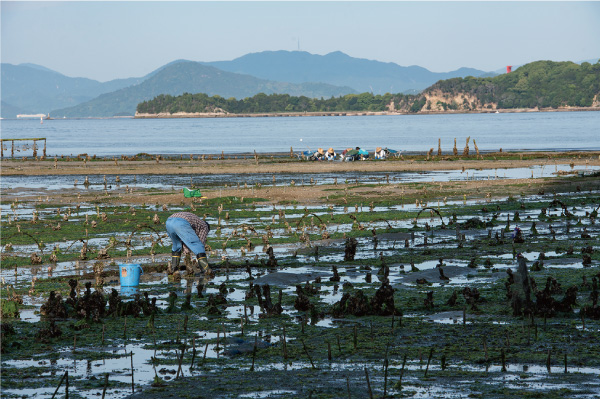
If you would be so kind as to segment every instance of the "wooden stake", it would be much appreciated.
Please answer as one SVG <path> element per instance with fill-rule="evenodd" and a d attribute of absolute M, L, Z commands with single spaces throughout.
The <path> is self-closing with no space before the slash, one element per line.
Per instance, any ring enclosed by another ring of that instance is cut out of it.
<path fill-rule="evenodd" d="M 209 344 L 207 343 L 205 347 L 204 353 L 203 355 L 202 366 L 204 363 L 206 358 L 208 346 Z"/>
<path fill-rule="evenodd" d="M 388 368 L 389 364 L 388 359 L 388 352 L 389 346 L 386 346 L 386 349 L 384 363 L 384 391 L 383 398 L 386 398 L 387 396 L 387 388 Z"/>
<path fill-rule="evenodd" d="M 351 399 L 350 388 L 349 382 L 349 378 L 350 377 L 346 376 L 347 387 L 348 399 Z"/>
<path fill-rule="evenodd" d="M 308 357 L 311 364 L 312 369 L 316 369 L 316 368 L 310 355 L 303 340 L 301 340 L 303 347 L 304 350 L 307 356 Z"/>
<path fill-rule="evenodd" d="M 288 358 L 287 347 L 286 335 L 285 324 L 283 327 L 283 355 L 284 359 L 286 359 Z"/>
<path fill-rule="evenodd" d="M 178 379 L 180 372 L 183 378 L 182 363 L 185 351 L 185 345 L 184 345 L 181 351 L 181 354 L 178 359 L 178 368 L 175 379 Z"/>
<path fill-rule="evenodd" d="M 252 364 L 250 370 L 250 371 L 254 371 L 255 360 L 257 349 L 258 332 L 255 337 L 255 341 L 253 351 Z"/>
<path fill-rule="evenodd" d="M 131 351 L 131 361 L 132 379 L 132 393 L 136 392 L 135 391 L 134 386 L 134 375 L 133 358 L 133 351 Z"/>
<path fill-rule="evenodd" d="M 373 394 L 371 388 L 368 372 L 367 368 L 365 366 L 364 369 L 366 377 L 367 384 L 369 396 L 370 399 L 373 399 Z"/>
<path fill-rule="evenodd" d="M 401 385 L 402 379 L 405 368 L 406 363 L 407 359 L 407 355 L 406 352 L 403 358 L 403 361 L 400 374 L 399 381 L 400 387 Z"/>
<path fill-rule="evenodd" d="M 425 372 L 425 378 L 427 378 L 428 370 L 432 357 L 434 349 L 432 348 L 431 347 L 430 352 L 428 358 L 428 360 Z"/>
<path fill-rule="evenodd" d="M 69 395 L 69 382 L 68 369 L 65 374 L 66 381 L 65 382 L 65 399 L 68 399 Z"/>
<path fill-rule="evenodd" d="M 193 337 L 192 340 L 192 344 L 193 348 L 192 353 L 192 358 L 190 366 L 190 369 L 194 368 L 193 367 L 196 354 L 195 337 Z"/>
<path fill-rule="evenodd" d="M 102 399 L 105 399 L 105 396 L 108 385 L 108 377 L 109 373 L 106 373 L 105 376 L 104 389 L 103 387 Z"/>
<path fill-rule="evenodd" d="M 68 371 L 66 371 L 61 378 L 57 387 L 54 393 L 51 398 L 52 399 L 54 399 L 60 387 L 61 386 L 64 379 L 68 373 Z"/>
<path fill-rule="evenodd" d="M 332 360 L 331 346 L 330 342 L 327 342 L 328 352 L 328 361 L 331 362 Z"/>
<path fill-rule="evenodd" d="M 483 345 L 485 356 L 486 363 L 488 360 L 488 352 L 486 338 L 484 335 L 483 340 Z"/>

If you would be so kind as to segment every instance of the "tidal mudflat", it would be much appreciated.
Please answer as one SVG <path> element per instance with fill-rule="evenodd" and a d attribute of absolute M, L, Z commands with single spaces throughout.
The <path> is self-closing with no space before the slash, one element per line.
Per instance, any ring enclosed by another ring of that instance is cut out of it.
<path fill-rule="evenodd" d="M 598 300 L 600 273 L 600 182 L 598 153 L 498 153 L 479 156 L 414 156 L 380 162 L 332 163 L 307 162 L 280 156 L 242 159 L 64 159 L 2 161 L 2 175 L 31 184 L 3 183 L 1 207 L 2 235 L 2 397 L 63 397 L 129 397 L 283 398 L 380 397 L 556 397 L 591 398 L 600 395 L 600 308 Z M 205 216 L 213 228 L 208 240 L 215 276 L 207 279 L 168 269 L 170 243 L 163 227 L 169 214 L 184 209 Z M 120 288 L 118 264 L 139 263 L 144 270 L 138 290 Z M 207 198 L 183 198 L 182 186 L 198 187 Z M 57 187 L 30 182 L 43 174 Z"/>

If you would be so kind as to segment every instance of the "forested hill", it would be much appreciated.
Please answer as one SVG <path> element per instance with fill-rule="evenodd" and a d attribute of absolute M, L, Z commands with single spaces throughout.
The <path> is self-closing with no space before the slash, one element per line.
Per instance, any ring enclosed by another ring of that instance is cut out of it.
<path fill-rule="evenodd" d="M 492 109 L 539 108 L 583 107 L 598 106 L 600 90 L 600 61 L 594 64 L 586 63 L 579 64 L 568 62 L 536 61 L 525 65 L 510 73 L 501 75 L 491 78 L 476 78 L 472 77 L 448 79 L 440 81 L 425 90 L 417 101 L 423 103 L 422 110 L 443 110 L 448 109 L 463 110 Z"/>
<path fill-rule="evenodd" d="M 389 94 L 381 95 L 374 95 L 370 93 L 353 94 L 325 99 L 314 99 L 306 97 L 296 97 L 285 94 L 261 94 L 238 100 L 234 98 L 225 99 L 219 96 L 210 97 L 205 94 L 185 94 L 178 96 L 161 95 L 151 100 L 138 104 L 137 110 L 138 114 L 209 113 L 245 113 L 373 111 L 427 112 L 450 111 L 482 111 L 492 109 L 511 109 L 524 108 L 533 109 L 571 107 L 600 107 L 600 63 L 593 64 L 587 63 L 580 65 L 570 62 L 539 61 L 525 65 L 510 73 L 490 78 L 455 78 L 439 81 L 418 95 Z"/>

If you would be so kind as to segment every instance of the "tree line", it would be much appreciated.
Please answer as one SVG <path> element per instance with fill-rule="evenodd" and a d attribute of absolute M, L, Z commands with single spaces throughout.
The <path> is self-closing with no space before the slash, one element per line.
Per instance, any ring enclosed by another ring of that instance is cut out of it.
<path fill-rule="evenodd" d="M 202 93 L 195 94 L 185 93 L 179 96 L 160 95 L 152 100 L 141 102 L 137 107 L 137 112 L 150 114 L 183 112 L 190 113 L 200 113 L 220 111 L 231 113 L 265 113 L 304 112 L 333 112 L 356 111 L 388 111 L 390 104 L 394 104 L 393 109 L 402 109 L 414 102 L 414 95 L 395 94 L 375 95 L 370 93 L 352 94 L 324 99 L 311 98 L 304 96 L 291 96 L 287 94 L 266 94 L 262 93 L 239 100 L 232 97 L 227 99 L 217 95 L 212 96 Z"/>

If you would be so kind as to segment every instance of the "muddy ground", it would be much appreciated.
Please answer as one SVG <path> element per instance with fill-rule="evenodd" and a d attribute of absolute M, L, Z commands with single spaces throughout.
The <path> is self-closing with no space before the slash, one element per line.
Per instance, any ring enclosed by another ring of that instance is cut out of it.
<path fill-rule="evenodd" d="M 494 154 L 475 157 L 410 157 L 382 162 L 326 163 L 301 161 L 280 156 L 221 160 L 83 160 L 2 161 L 2 176 L 83 175 L 264 174 L 311 173 L 317 182 L 324 173 L 378 173 L 427 170 L 464 170 L 465 174 L 479 169 L 544 167 L 565 164 L 582 171 L 536 178 L 408 182 L 383 178 L 371 183 L 341 180 L 335 184 L 300 183 L 239 185 L 227 180 L 201 190 L 205 198 L 183 198 L 180 187 L 148 189 L 112 185 L 100 190 L 2 187 L 2 397 L 51 397 L 65 371 L 69 371 L 69 389 L 63 381 L 58 392 L 74 397 L 296 398 L 433 397 L 556 397 L 591 398 L 600 396 L 600 328 L 597 286 L 600 279 L 600 227 L 597 221 L 600 194 L 598 153 Z M 183 208 L 204 215 L 214 228 L 208 239 L 214 278 L 167 271 L 170 251 L 163 225 L 168 215 Z M 119 263 L 137 261 L 145 269 L 135 298 L 119 287 Z M 521 296 L 518 254 L 523 254 L 533 288 L 530 301 Z M 270 300 L 257 296 L 256 287 L 270 287 Z M 110 309 L 110 296 L 118 295 L 123 305 Z M 63 302 L 48 302 L 52 292 L 61 294 Z M 512 238 L 516 226 L 522 230 L 523 242 Z M 86 296 L 86 282 L 95 295 L 96 303 Z"/>

